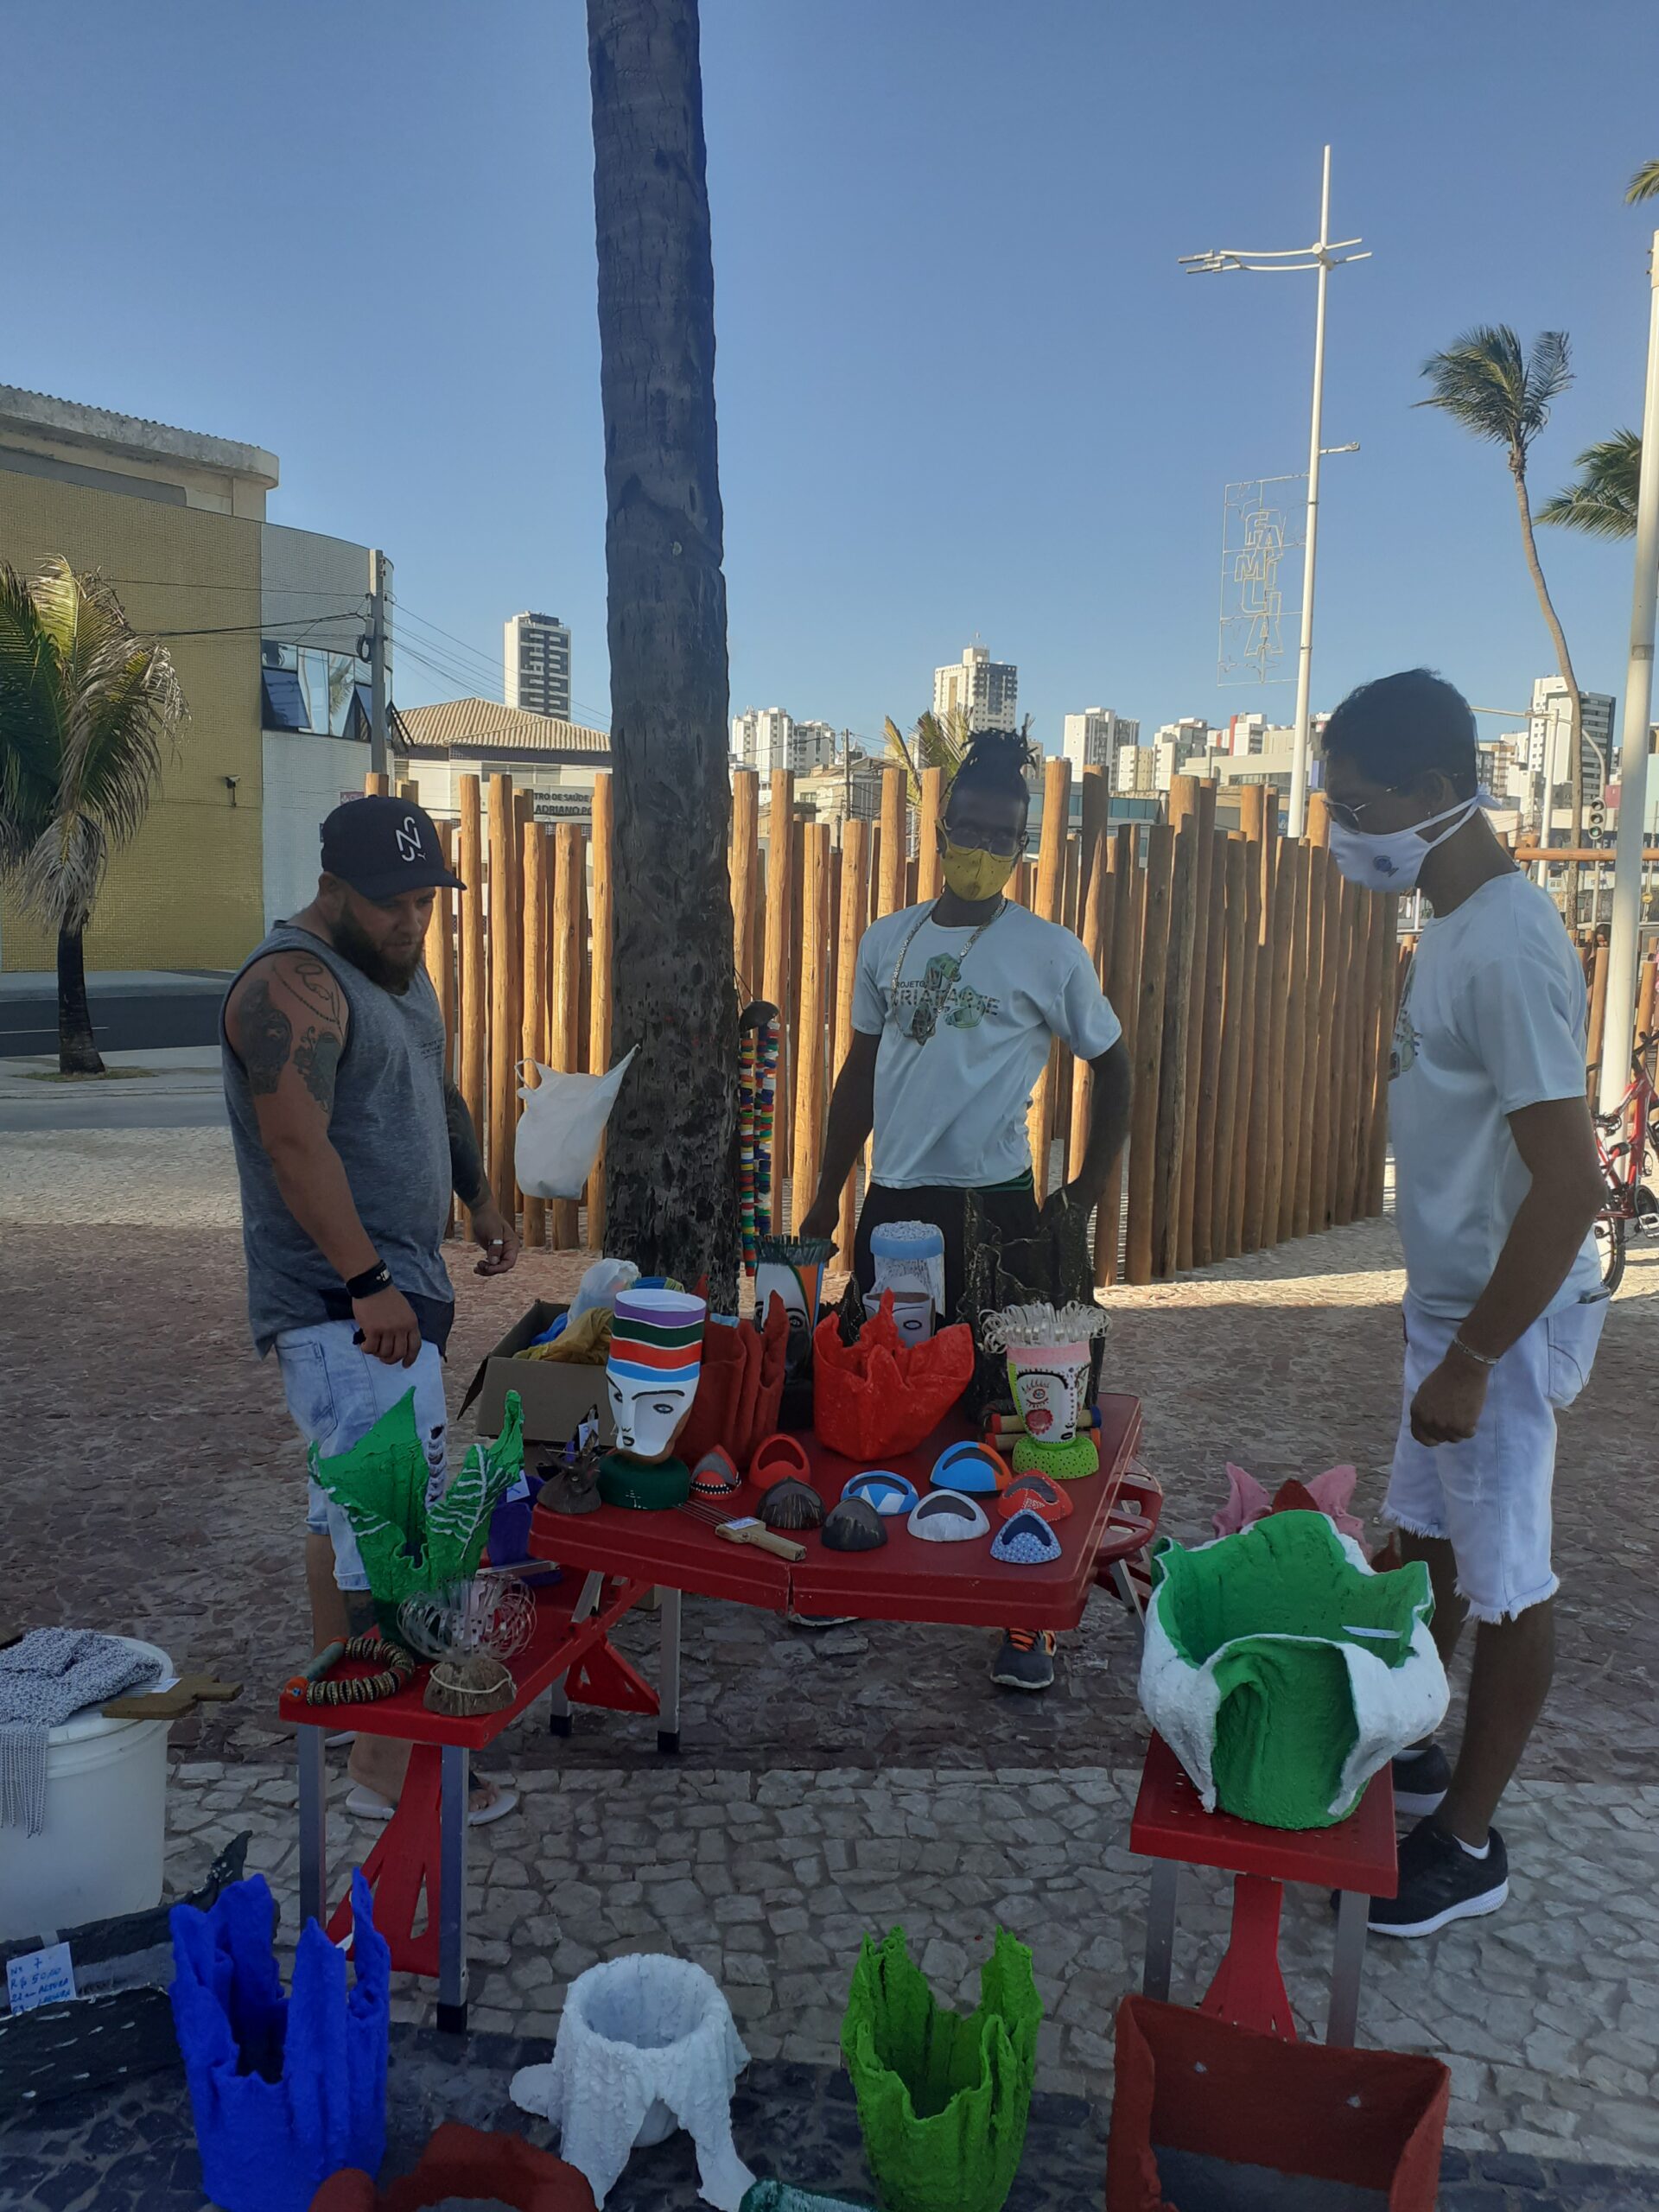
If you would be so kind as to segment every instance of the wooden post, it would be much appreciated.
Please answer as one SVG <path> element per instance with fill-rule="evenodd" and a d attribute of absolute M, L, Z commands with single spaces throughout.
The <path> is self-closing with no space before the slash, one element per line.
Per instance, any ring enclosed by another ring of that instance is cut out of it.
<path fill-rule="evenodd" d="M 834 1080 L 834 1033 L 839 991 L 840 955 L 839 924 L 843 857 L 842 847 L 831 837 L 829 847 L 827 951 L 825 974 L 826 1102 Z"/>
<path fill-rule="evenodd" d="M 603 771 L 595 775 L 592 815 L 593 887 L 588 1067 L 595 1074 L 607 1072 L 613 1062 L 612 1033 L 613 924 L 613 801 L 611 772 Z M 605 1146 L 604 1139 L 588 1181 L 588 1248 L 599 1252 L 604 1251 L 607 1224 Z M 749 771 L 751 791 L 750 886 L 753 893 L 759 866 L 753 837 L 755 778 Z M 749 950 L 752 971 L 754 954 L 753 917 L 752 909 Z"/>
<path fill-rule="evenodd" d="M 1109 835 L 1110 785 L 1109 774 L 1103 766 L 1085 766 L 1082 772 L 1080 816 L 1080 874 L 1078 887 L 1077 911 L 1080 916 L 1084 913 L 1094 866 L 1104 863 L 1104 849 L 1100 842 Z"/>
<path fill-rule="evenodd" d="M 1266 1207 L 1275 1083 L 1274 1052 L 1273 933 L 1281 909 L 1276 895 L 1276 840 L 1269 834 L 1265 837 L 1262 861 L 1263 939 L 1258 959 L 1243 1244 L 1246 1252 L 1262 1249 L 1268 1237 Z M 1282 1010 L 1279 1031 L 1282 1039 Z"/>
<path fill-rule="evenodd" d="M 1154 1279 L 1154 1185 L 1157 1178 L 1160 1077 L 1172 922 L 1171 898 L 1175 857 L 1175 830 L 1166 823 L 1152 823 L 1147 829 L 1144 913 L 1135 1020 L 1135 1078 L 1128 1176 L 1126 1276 L 1131 1285 L 1145 1285 Z"/>
<path fill-rule="evenodd" d="M 1297 1238 L 1308 1235 L 1312 1224 L 1313 1169 L 1320 1071 L 1330 1041 L 1322 1035 L 1321 1014 L 1325 948 L 1326 888 L 1330 868 L 1328 849 L 1309 841 L 1306 904 L 1306 949 L 1303 957 L 1303 1048 L 1300 1093 L 1292 1092 L 1300 1129 L 1294 1146 L 1290 1235 Z"/>
<path fill-rule="evenodd" d="M 1191 820 L 1194 829 L 1194 934 L 1190 979 L 1184 1115 L 1180 1136 L 1181 1162 L 1178 1230 L 1178 1267 L 1185 1271 L 1193 1267 L 1199 1135 L 1198 1097 L 1201 1082 L 1210 920 L 1210 880 L 1213 864 L 1216 787 L 1212 781 L 1184 776 L 1173 780 L 1191 788 L 1183 794 L 1183 818 Z"/>
<path fill-rule="evenodd" d="M 1271 1016 L 1268 1046 L 1270 1075 L 1267 1155 L 1262 1198 L 1262 1245 L 1270 1246 L 1278 1241 L 1286 1150 L 1287 1024 L 1292 951 L 1300 877 L 1303 902 L 1306 897 L 1305 849 L 1300 844 L 1277 840 L 1273 909 L 1270 920 L 1270 983 Z"/>
<path fill-rule="evenodd" d="M 1335 868 L 1326 865 L 1322 926 L 1323 953 L 1318 1027 L 1319 1051 L 1311 1103 L 1313 1146 L 1310 1173 L 1309 1226 L 1315 1234 L 1330 1226 L 1330 1164 L 1333 1138 L 1332 1083 L 1336 1063 L 1335 1035 L 1340 993 L 1344 986 L 1341 926 L 1343 880 Z"/>
<path fill-rule="evenodd" d="M 514 937 L 517 906 L 512 857 L 516 832 L 512 778 L 499 771 L 490 778 L 488 788 L 490 995 L 489 1052 L 489 1173 L 499 1205 L 510 1219 L 516 1212 L 516 1191 L 512 1171 L 512 1147 L 515 1126 L 515 1066 L 519 1045 L 514 986 L 516 963 Z"/>
<path fill-rule="evenodd" d="M 765 946 L 762 997 L 779 1009 L 779 1047 L 774 1131 L 775 1218 L 781 1224 L 783 1165 L 788 1155 L 785 1141 L 789 1084 L 794 1072 L 788 1058 L 789 1012 L 791 993 L 790 959 L 792 901 L 791 875 L 794 777 L 790 772 L 775 770 L 771 773 L 766 881 Z"/>
<path fill-rule="evenodd" d="M 531 1088 L 540 1085 L 537 1064 L 541 1056 L 545 1027 L 548 980 L 547 941 L 544 923 L 549 834 L 533 821 L 520 825 L 521 880 L 523 887 L 521 1057 L 524 1064 L 523 1081 Z M 527 1247 L 543 1247 L 547 1242 L 546 1201 L 526 1193 L 524 1199 L 523 1241 Z"/>
<path fill-rule="evenodd" d="M 560 1073 L 582 1071 L 580 1027 L 580 875 L 586 864 L 580 828 L 575 822 L 563 821 L 556 825 L 553 886 L 553 923 L 549 966 L 550 1017 L 548 1027 L 550 1066 Z M 576 1249 L 580 1243 L 579 1202 L 574 1198 L 553 1201 L 550 1217 L 551 1240 L 556 1249 Z"/>
<path fill-rule="evenodd" d="M 1096 976 L 1104 990 L 1111 957 L 1113 910 L 1113 883 L 1102 832 L 1103 849 L 1088 871 L 1090 893 L 1079 919 L 1079 935 Z M 1074 1180 L 1082 1169 L 1087 1148 L 1091 1106 L 1092 1070 L 1088 1060 L 1075 1057 L 1072 1061 L 1065 1173 L 1068 1180 Z"/>
<path fill-rule="evenodd" d="M 907 795 L 906 771 L 891 765 L 882 769 L 880 877 L 879 913 L 884 916 L 899 910 L 905 902 L 907 836 Z"/>
<path fill-rule="evenodd" d="M 1313 849 L 1300 840 L 1281 846 L 1281 864 L 1290 864 L 1292 897 L 1286 990 L 1282 1131 L 1276 1161 L 1276 1183 L 1269 1193 L 1271 1235 L 1274 1243 L 1286 1242 L 1294 1235 L 1298 1171 L 1306 1134 L 1305 1076 L 1307 1041 L 1306 1003 L 1309 871 Z"/>
<path fill-rule="evenodd" d="M 459 873 L 466 887 L 459 895 L 461 1045 L 459 1085 L 476 1130 L 481 1157 L 486 1156 L 489 1137 L 487 1110 L 486 1056 L 488 991 L 485 927 L 486 886 L 480 778 L 467 773 L 459 779 Z"/>
<path fill-rule="evenodd" d="M 423 960 L 443 1017 L 445 1036 L 444 1070 L 447 1079 L 454 1080 L 456 1021 L 456 981 L 454 963 L 454 893 L 446 887 L 436 890 L 423 945 Z M 454 872 L 454 842 L 449 823 L 436 823 L 442 860 L 446 869 Z"/>
<path fill-rule="evenodd" d="M 1052 1087 L 1054 1106 L 1052 1119 L 1052 1135 L 1061 1144 L 1063 1158 L 1070 1158 L 1072 1105 L 1076 1085 L 1065 1077 L 1063 1048 L 1056 1046 L 1051 1057 Z M 1085 919 L 1079 903 L 1082 866 L 1080 836 L 1068 832 L 1065 842 L 1062 924 L 1081 940 Z"/>
<path fill-rule="evenodd" d="M 829 900 L 829 830 L 826 825 L 806 824 L 804 843 L 803 901 L 796 1107 L 791 1191 L 791 1223 L 797 1224 L 811 1204 L 818 1179 L 825 1100 L 825 1046 L 826 973 L 830 924 Z"/>
<path fill-rule="evenodd" d="M 1336 1103 L 1339 1139 L 1333 1203 L 1334 1218 L 1344 1226 L 1353 1221 L 1359 1160 L 1359 1090 L 1362 1017 L 1364 1004 L 1370 918 L 1365 910 L 1371 894 L 1351 883 L 1344 887 L 1345 971 L 1341 1039 L 1341 1085 Z"/>
<path fill-rule="evenodd" d="M 1211 1257 L 1219 1259 L 1232 1253 L 1232 1202 L 1240 1103 L 1243 1050 L 1249 1031 L 1245 985 L 1248 845 L 1243 838 L 1229 836 L 1217 854 L 1217 870 L 1223 886 L 1224 948 L 1221 960 L 1222 1010 L 1219 1028 L 1219 1061 L 1214 1114 L 1210 1135 L 1211 1170 Z"/>
<path fill-rule="evenodd" d="M 1651 1033 L 1655 1026 L 1656 1003 L 1659 1000 L 1659 945 L 1656 945 L 1654 951 L 1642 970 L 1638 995 L 1637 1017 L 1632 1039 L 1633 1055 L 1638 1044 Z"/>
<path fill-rule="evenodd" d="M 779 1204 L 781 1207 L 785 1167 L 792 1161 L 795 1093 L 799 1050 L 803 932 L 803 889 L 805 823 L 798 811 L 790 824 L 790 879 L 791 898 L 789 967 L 791 995 L 783 1035 L 784 1058 L 788 1071 L 788 1093 L 784 1095 L 781 1078 L 777 1103 L 775 1149 Z"/>
<path fill-rule="evenodd" d="M 1034 912 L 1043 919 L 1058 923 L 1065 888 L 1065 842 L 1069 808 L 1071 763 L 1064 758 L 1050 758 L 1045 764 L 1044 803 Z M 1035 1196 L 1039 1205 L 1046 1194 L 1058 1046 L 1051 1043 L 1047 1063 L 1038 1079 L 1027 1118 Z"/>
<path fill-rule="evenodd" d="M 367 772 L 364 777 L 364 796 L 389 796 L 391 789 L 389 777 L 383 772 Z"/>
<path fill-rule="evenodd" d="M 1249 1177 L 1258 1091 L 1265 1080 L 1265 1052 L 1258 1015 L 1262 992 L 1262 875 L 1259 848 L 1254 840 L 1246 839 L 1245 934 L 1242 954 L 1241 1030 L 1238 1089 L 1234 1119 L 1234 1144 L 1228 1235 L 1228 1256 L 1237 1256 L 1245 1251 Z"/>
<path fill-rule="evenodd" d="M 758 774 L 753 769 L 740 768 L 734 772 L 730 875 L 734 916 L 734 962 L 741 1007 L 758 995 L 756 911 L 759 866 L 758 842 Z M 597 914 L 598 816 L 595 805 L 595 911 Z"/>
<path fill-rule="evenodd" d="M 399 798 L 415 804 L 419 804 L 419 789 L 417 782 L 410 780 L 401 780 L 397 787 Z"/>
<path fill-rule="evenodd" d="M 938 897 L 943 887 L 938 836 L 946 801 L 944 770 L 934 766 L 922 771 L 917 857 L 917 900 L 921 903 Z"/>
<path fill-rule="evenodd" d="M 1125 823 L 1117 830 L 1111 851 L 1111 953 L 1106 992 L 1123 1028 L 1122 1040 L 1133 1070 L 1135 1063 L 1143 887 L 1139 855 L 1139 833 L 1135 825 Z M 1119 1267 L 1123 1190 L 1128 1169 L 1128 1141 L 1111 1168 L 1104 1196 L 1096 1213 L 1094 1239 L 1094 1279 L 1097 1288 L 1116 1280 Z"/>
<path fill-rule="evenodd" d="M 1608 947 L 1599 942 L 1594 948 L 1591 971 L 1587 1040 L 1587 1054 L 1590 1068 L 1598 1070 L 1608 1041 L 1605 1038 L 1608 956 Z M 1596 1100 L 1596 1082 L 1592 1078 L 1587 1090 L 1593 1111 Z M 1622 1048 L 1616 1040 L 1612 1048 L 1617 1052 Z"/>
<path fill-rule="evenodd" d="M 858 951 L 868 915 L 871 824 L 850 818 L 844 826 L 838 930 L 838 947 L 834 1065 L 837 1078 L 851 1048 Z M 850 1268 L 856 1226 L 857 1173 L 855 1166 L 842 1192 L 837 1243 L 842 1263 Z"/>
<path fill-rule="evenodd" d="M 1194 1185 L 1192 1253 L 1194 1266 L 1208 1266 L 1220 1255 L 1224 1239 L 1218 1237 L 1215 1169 L 1221 1152 L 1217 1135 L 1221 1088 L 1222 1029 L 1225 999 L 1226 857 L 1231 842 L 1214 829 L 1214 785 L 1204 830 L 1209 877 L 1207 913 L 1199 919 L 1205 936 L 1204 985 L 1196 1002 L 1201 1012 L 1196 1105 L 1188 1111 L 1194 1138 L 1192 1165 Z"/>
<path fill-rule="evenodd" d="M 1381 1025 L 1386 957 L 1387 900 L 1371 894 L 1366 906 L 1367 944 L 1359 1048 L 1357 1161 L 1354 1211 L 1359 1216 L 1369 1217 L 1374 1210 L 1370 1201 L 1375 1117 L 1379 1109 L 1377 1075 L 1382 1045 Z"/>

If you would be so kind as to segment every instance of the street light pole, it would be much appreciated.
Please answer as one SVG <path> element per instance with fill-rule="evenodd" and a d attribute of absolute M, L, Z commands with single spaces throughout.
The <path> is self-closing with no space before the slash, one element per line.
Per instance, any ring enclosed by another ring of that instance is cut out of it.
<path fill-rule="evenodd" d="M 1637 503 L 1637 518 L 1628 671 L 1623 705 L 1619 761 L 1619 798 L 1611 916 L 1605 1020 L 1600 1058 L 1599 1104 L 1604 1114 L 1617 1109 L 1629 1077 L 1624 1046 L 1631 1035 L 1636 1009 L 1641 896 L 1656 605 L 1659 601 L 1659 231 L 1655 231 L 1649 255 L 1649 330 Z"/>
<path fill-rule="evenodd" d="M 1316 323 L 1302 597 L 1292 773 L 1287 827 L 1290 836 L 1300 836 L 1305 826 L 1310 750 L 1311 683 L 1319 494 L 1322 448 L 1322 416 L 1328 276 L 1332 267 L 1369 257 L 1370 253 L 1347 251 L 1361 244 L 1360 239 L 1330 240 L 1331 147 L 1324 147 L 1319 238 L 1310 248 L 1265 251 L 1220 249 L 1181 259 L 1190 273 L 1217 273 L 1236 269 L 1259 273 L 1317 271 Z"/>

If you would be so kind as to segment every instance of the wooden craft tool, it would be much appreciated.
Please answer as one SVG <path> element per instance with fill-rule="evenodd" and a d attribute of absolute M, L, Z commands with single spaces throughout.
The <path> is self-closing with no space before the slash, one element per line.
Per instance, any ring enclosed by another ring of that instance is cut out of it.
<path fill-rule="evenodd" d="M 120 1697 L 105 1704 L 100 1710 L 105 1718 L 139 1720 L 176 1719 L 194 1709 L 197 1702 L 227 1702 L 241 1696 L 241 1683 L 224 1683 L 206 1674 L 183 1676 L 168 1690 Z"/>

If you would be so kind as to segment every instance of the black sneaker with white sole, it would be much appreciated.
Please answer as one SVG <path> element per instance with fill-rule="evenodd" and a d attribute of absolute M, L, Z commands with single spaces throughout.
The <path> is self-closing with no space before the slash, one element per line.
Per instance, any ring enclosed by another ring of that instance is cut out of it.
<path fill-rule="evenodd" d="M 1450 1833 L 1425 1818 L 1404 1839 L 1398 1848 L 1399 1885 L 1394 1899 L 1372 1898 L 1367 1924 L 1371 1932 L 1399 1937 L 1428 1936 L 1458 1920 L 1494 1913 L 1506 1902 L 1509 1891 L 1507 1853 L 1497 1829 L 1489 1830 L 1487 1854 L 1478 1859 Z"/>
<path fill-rule="evenodd" d="M 1057 1637 L 1052 1631 L 1008 1630 L 992 1665 L 991 1678 L 998 1686 L 1033 1694 L 1047 1691 L 1054 1681 Z"/>
<path fill-rule="evenodd" d="M 1432 1743 L 1402 1752 L 1393 1759 L 1391 1769 L 1395 1813 L 1415 1820 L 1437 1811 L 1447 1793 L 1452 1777 L 1451 1764 L 1439 1745 Z"/>

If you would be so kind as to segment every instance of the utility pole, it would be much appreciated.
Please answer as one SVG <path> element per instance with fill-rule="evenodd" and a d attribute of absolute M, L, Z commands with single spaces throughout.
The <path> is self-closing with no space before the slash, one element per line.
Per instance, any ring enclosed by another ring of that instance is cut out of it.
<path fill-rule="evenodd" d="M 1632 1034 L 1637 1000 L 1641 899 L 1656 604 L 1659 601 L 1659 231 L 1655 231 L 1649 264 L 1650 308 L 1628 669 L 1623 703 L 1619 762 L 1619 797 L 1608 953 L 1607 988 L 1599 1079 L 1599 1109 L 1611 1113 L 1623 1096 L 1629 1074 L 1625 1047 Z"/>
<path fill-rule="evenodd" d="M 389 602 L 392 565 L 379 550 L 372 549 L 369 555 L 369 575 L 372 714 L 371 718 L 372 772 L 388 774 L 387 724 L 388 665 L 390 639 Z"/>

